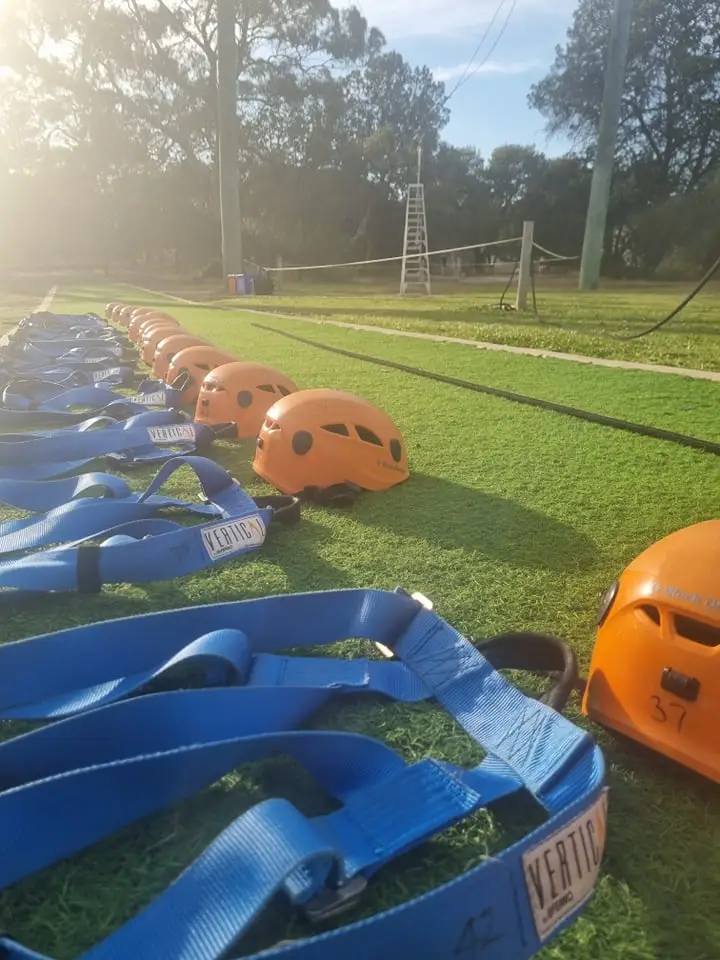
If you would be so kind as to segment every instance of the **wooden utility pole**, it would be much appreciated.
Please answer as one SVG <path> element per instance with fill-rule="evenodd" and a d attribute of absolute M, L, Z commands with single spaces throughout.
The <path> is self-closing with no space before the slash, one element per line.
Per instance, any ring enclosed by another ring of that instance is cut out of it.
<path fill-rule="evenodd" d="M 633 12 L 633 0 L 616 0 L 611 18 L 608 56 L 603 99 L 597 137 L 595 160 L 586 220 L 581 262 L 579 287 L 581 291 L 598 289 L 613 171 Z"/>
<path fill-rule="evenodd" d="M 238 56 L 236 34 L 236 0 L 218 0 L 217 83 L 218 123 L 218 147 L 223 270 L 226 280 L 229 275 L 243 273 L 242 237 L 241 230 L 239 186 L 239 151 L 237 109 L 237 70 Z"/>

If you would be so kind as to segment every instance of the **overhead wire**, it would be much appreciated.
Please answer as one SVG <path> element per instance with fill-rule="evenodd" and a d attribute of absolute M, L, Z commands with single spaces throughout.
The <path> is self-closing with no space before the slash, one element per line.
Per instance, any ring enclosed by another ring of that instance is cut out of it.
<path fill-rule="evenodd" d="M 507 0 L 501 0 L 493 16 L 489 22 L 469 61 L 468 61 L 462 74 L 445 98 L 443 102 L 443 106 L 447 104 L 457 91 L 469 78 L 471 69 L 494 24 Z"/>

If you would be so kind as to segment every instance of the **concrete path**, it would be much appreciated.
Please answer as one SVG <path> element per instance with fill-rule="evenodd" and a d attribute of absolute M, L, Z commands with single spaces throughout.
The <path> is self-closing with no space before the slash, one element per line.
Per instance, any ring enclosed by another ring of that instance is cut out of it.
<path fill-rule="evenodd" d="M 134 286 L 134 289 L 182 303 L 212 308 L 253 314 L 320 325 L 328 325 L 342 328 L 442 343 L 457 344 L 481 349 L 535 357 L 561 360 L 597 366 L 640 371 L 644 372 L 675 375 L 701 380 L 720 381 L 720 371 L 695 369 L 622 360 L 592 357 L 537 348 L 523 347 L 410 331 L 310 317 L 256 309 L 244 306 L 216 306 L 145 288 Z"/>

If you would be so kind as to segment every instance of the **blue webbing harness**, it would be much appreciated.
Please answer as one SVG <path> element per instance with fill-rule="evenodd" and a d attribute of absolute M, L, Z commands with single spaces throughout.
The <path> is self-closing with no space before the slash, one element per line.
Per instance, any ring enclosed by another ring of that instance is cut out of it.
<path fill-rule="evenodd" d="M 83 498 L 69 502 L 41 516 L 0 523 L 0 555 L 26 552 L 22 558 L 0 561 L 0 588 L 29 592 L 67 591 L 98 592 L 103 584 L 150 582 L 171 579 L 248 554 L 262 546 L 272 521 L 297 522 L 301 513 L 298 499 L 290 497 L 267 497 L 253 500 L 227 471 L 211 460 L 198 457 L 178 457 L 167 462 L 144 492 L 110 499 Z M 183 467 L 191 468 L 200 482 L 204 503 L 191 503 L 157 493 L 170 476 Z M 164 519 L 154 519 L 159 513 L 173 507 L 212 521 L 189 527 Z M 50 544 L 66 544 L 39 553 L 26 553 Z"/>
<path fill-rule="evenodd" d="M 181 392 L 171 388 L 144 390 L 142 384 L 138 395 L 128 396 L 112 391 L 101 385 L 75 387 L 68 390 L 58 390 L 55 385 L 40 381 L 16 381 L 4 387 L 0 409 L 0 424 L 18 425 L 53 422 L 78 423 L 92 416 L 108 416 L 120 420 L 153 408 L 178 408 L 181 404 Z"/>
<path fill-rule="evenodd" d="M 48 363 L 53 361 L 59 364 L 65 361 L 76 360 L 96 362 L 113 362 L 117 365 L 125 353 L 125 349 L 118 343 L 87 345 L 82 340 L 62 341 L 49 340 L 35 343 L 27 342 L 18 348 L 17 355 L 19 360 L 26 360 L 36 363 Z M 11 358 L 13 353 L 7 353 Z"/>
<path fill-rule="evenodd" d="M 133 381 L 135 374 L 132 366 L 109 366 L 107 362 L 101 363 L 64 364 L 59 367 L 56 363 L 36 365 L 38 364 L 17 363 L 10 366 L 0 361 L 0 386 L 7 386 L 19 377 L 30 378 L 63 386 L 66 390 L 75 387 L 103 383 L 113 386 L 127 384 Z"/>
<path fill-rule="evenodd" d="M 96 472 L 55 480 L 36 481 L 30 480 L 0 480 L 0 504 L 37 513 L 42 513 L 61 506 L 74 500 L 79 497 L 128 497 L 133 493 L 132 489 L 122 478 L 113 474 Z"/>
<path fill-rule="evenodd" d="M 532 700 L 503 678 L 477 649 L 433 612 L 403 592 L 346 590 L 210 605 L 93 624 L 0 647 L 0 718 L 44 718 L 55 722 L 0 744 L 0 889 L 10 885 L 151 814 L 191 796 L 241 765 L 280 752 L 295 758 L 338 803 L 338 810 L 308 818 L 286 800 L 268 798 L 239 816 L 169 888 L 137 916 L 81 956 L 87 960 L 220 960 L 280 892 L 304 917 L 323 922 L 358 904 L 369 879 L 389 862 L 489 804 L 526 790 L 545 811 L 547 820 L 516 843 L 435 890 L 369 918 L 262 952 L 264 958 L 291 956 L 300 960 L 392 960 L 399 955 L 426 960 L 526 960 L 576 918 L 592 894 L 604 845 L 606 804 L 603 756 L 591 737 L 545 704 Z M 299 729 L 333 694 L 379 693 L 404 702 L 433 697 L 489 755 L 472 770 L 428 758 L 409 764 L 386 745 L 353 733 Z M 348 637 L 369 639 L 392 649 L 398 661 L 352 660 L 279 656 L 280 649 L 324 646 Z M 205 671 L 205 688 L 145 693 L 149 681 L 191 664 Z M 0 941 L 8 960 L 43 958 L 5 936 Z"/>
<path fill-rule="evenodd" d="M 90 418 L 77 425 L 36 433 L 0 434 L 0 480 L 42 480 L 60 477 L 83 467 L 101 457 L 118 466 L 126 467 L 150 463 L 161 463 L 173 456 L 204 450 L 212 444 L 218 434 L 214 428 L 189 421 L 185 414 L 176 410 L 147 411 L 120 423 L 109 417 Z"/>

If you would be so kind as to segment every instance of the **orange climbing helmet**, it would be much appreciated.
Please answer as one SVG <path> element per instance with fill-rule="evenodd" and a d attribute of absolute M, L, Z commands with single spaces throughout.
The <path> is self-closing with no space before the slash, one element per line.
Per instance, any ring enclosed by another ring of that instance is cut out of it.
<path fill-rule="evenodd" d="M 141 338 L 138 343 L 142 359 L 148 365 L 152 364 L 157 345 L 164 339 L 166 339 L 174 333 L 184 332 L 178 325 L 166 320 L 162 320 L 155 323 L 149 324 L 144 327 L 142 333 Z"/>
<path fill-rule="evenodd" d="M 181 398 L 183 403 L 195 403 L 199 394 L 201 384 L 207 374 L 218 366 L 237 360 L 236 357 L 211 345 L 196 345 L 180 350 L 172 359 L 169 366 L 166 382 L 181 391 Z"/>
<path fill-rule="evenodd" d="M 127 305 L 123 303 L 116 303 L 112 305 L 112 309 L 110 319 L 113 323 L 127 325 L 129 318 L 126 320 L 124 311 L 126 310 Z"/>
<path fill-rule="evenodd" d="M 201 385 L 196 408 L 195 421 L 211 425 L 234 423 L 238 440 L 257 437 L 269 408 L 280 398 L 296 392 L 297 385 L 281 372 L 270 367 L 250 362 L 237 361 L 220 366 L 208 373 Z"/>
<path fill-rule="evenodd" d="M 284 493 L 309 493 L 321 502 L 345 503 L 352 500 L 360 490 L 383 491 L 406 480 L 409 475 L 404 442 L 397 428 L 389 416 L 366 400 L 351 394 L 329 389 L 313 389 L 296 392 L 279 400 L 269 409 L 258 438 L 253 467 L 256 473 Z"/>
<path fill-rule="evenodd" d="M 129 305 L 120 305 L 117 315 L 117 322 L 128 327 L 131 322 L 135 308 Z"/>
<path fill-rule="evenodd" d="M 142 313 L 132 319 L 128 328 L 128 338 L 134 343 L 140 343 L 145 332 L 149 327 L 155 324 L 163 323 L 180 328 L 180 323 L 173 317 L 168 316 L 166 313 L 153 313 Z"/>
<path fill-rule="evenodd" d="M 191 346 L 206 345 L 207 341 L 190 334 L 171 331 L 169 335 L 166 333 L 164 338 L 157 344 L 153 358 L 152 367 L 152 373 L 154 377 L 163 380 L 167 377 L 170 364 L 174 356 L 181 350 Z"/>
<path fill-rule="evenodd" d="M 123 306 L 117 302 L 111 302 L 106 304 L 105 311 L 105 317 L 107 320 L 111 320 L 113 316 L 113 311 L 117 308 Z"/>
<path fill-rule="evenodd" d="M 592 719 L 637 741 L 720 783 L 720 726 L 717 719 L 720 700 L 720 591 L 717 574 L 720 563 L 720 520 L 709 520 L 675 532 L 648 548 L 627 567 L 620 577 L 603 595 L 589 676 L 583 699 L 583 712 Z"/>

